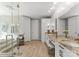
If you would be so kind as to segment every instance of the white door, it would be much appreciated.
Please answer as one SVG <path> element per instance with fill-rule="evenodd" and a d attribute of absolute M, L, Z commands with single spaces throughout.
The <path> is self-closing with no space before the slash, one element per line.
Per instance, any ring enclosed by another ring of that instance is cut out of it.
<path fill-rule="evenodd" d="M 26 17 L 22 17 L 20 20 L 20 33 L 24 33 L 25 42 L 26 41 L 30 41 L 30 19 Z"/>
<path fill-rule="evenodd" d="M 39 40 L 39 20 L 32 20 L 32 25 L 31 23 L 32 27 L 32 40 Z"/>

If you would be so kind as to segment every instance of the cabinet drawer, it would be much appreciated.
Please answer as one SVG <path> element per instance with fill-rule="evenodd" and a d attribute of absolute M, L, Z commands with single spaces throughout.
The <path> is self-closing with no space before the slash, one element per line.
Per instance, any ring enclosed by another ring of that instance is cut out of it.
<path fill-rule="evenodd" d="M 76 54 L 71 51 L 70 51 L 66 49 L 64 51 L 64 56 L 67 57 L 78 57 Z"/>

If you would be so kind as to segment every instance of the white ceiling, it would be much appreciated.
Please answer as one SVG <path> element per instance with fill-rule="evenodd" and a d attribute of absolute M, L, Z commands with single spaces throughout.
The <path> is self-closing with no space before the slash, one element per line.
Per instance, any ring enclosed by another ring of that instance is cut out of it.
<path fill-rule="evenodd" d="M 50 16 L 52 14 L 47 11 L 50 9 L 52 2 L 20 2 L 19 4 L 20 6 L 19 10 L 19 14 L 22 15 L 26 16 L 37 19 L 38 18 L 45 16 Z M 18 3 L 14 2 L 13 3 L 9 2 L 4 2 L 6 3 L 2 2 L 4 3 L 0 3 L 0 5 L 4 5 L 8 7 L 12 6 L 14 9 L 14 15 L 18 15 L 18 11 L 17 6 Z M 8 14 L 8 13 L 7 12 L 7 14 Z"/>
<path fill-rule="evenodd" d="M 54 6 L 53 2 L 20 2 L 19 4 L 20 6 L 19 10 L 19 14 L 22 15 L 30 17 L 35 19 L 39 19 L 40 17 L 49 16 L 53 16 L 54 14 L 55 17 L 60 15 L 61 14 L 62 16 L 62 12 L 63 14 L 66 13 L 70 8 L 71 7 L 75 4 L 72 4 L 66 5 L 65 2 L 57 2 L 56 6 L 55 4 Z M 13 7 L 13 11 L 14 13 L 12 14 L 17 15 L 18 15 L 18 10 L 17 5 L 18 3 L 14 2 L 10 3 L 12 2 L 4 2 L 6 3 L 2 2 L 4 3 L 0 3 L 0 5 L 5 5 L 5 6 L 10 8 L 6 10 L 6 9 L 4 10 L 8 13 L 4 13 L 8 15 L 9 12 L 9 15 L 11 10 L 9 9 L 12 9 L 11 6 Z M 65 8 L 62 10 L 61 11 L 61 7 L 67 7 Z M 55 8 L 51 10 L 50 8 L 52 7 L 56 7 Z M 48 12 L 49 11 L 51 12 Z M 63 12 L 63 11 L 64 11 L 65 12 Z"/>
<path fill-rule="evenodd" d="M 25 3 L 21 3 L 21 10 L 23 14 L 24 15 L 29 16 L 33 18 L 39 18 L 45 16 L 50 16 L 52 14 L 47 11 L 50 9 L 52 2 L 27 2 Z"/>

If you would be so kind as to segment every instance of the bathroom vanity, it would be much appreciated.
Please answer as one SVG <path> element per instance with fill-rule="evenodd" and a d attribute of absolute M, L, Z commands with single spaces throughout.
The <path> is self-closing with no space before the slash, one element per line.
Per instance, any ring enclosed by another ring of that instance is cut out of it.
<path fill-rule="evenodd" d="M 54 34 L 47 34 L 46 37 L 47 35 L 47 40 L 52 42 L 53 45 L 54 43 L 55 49 L 55 57 L 78 57 L 79 55 L 79 41 L 77 40 L 72 39 L 71 41 L 71 38 L 66 38 L 62 36 L 58 36 L 57 39 Z"/>

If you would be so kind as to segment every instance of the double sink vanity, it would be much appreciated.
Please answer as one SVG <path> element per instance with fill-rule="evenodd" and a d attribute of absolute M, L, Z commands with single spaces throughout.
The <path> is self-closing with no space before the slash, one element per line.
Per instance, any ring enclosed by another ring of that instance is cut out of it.
<path fill-rule="evenodd" d="M 70 38 L 66 38 L 63 36 L 59 36 L 55 37 L 57 36 L 55 35 L 51 33 L 52 34 L 46 34 L 47 39 L 46 37 L 46 39 L 50 42 L 51 42 L 54 47 L 55 45 L 54 49 L 55 47 L 55 57 L 78 57 L 79 55 L 79 39 L 77 37 L 76 39 Z"/>

